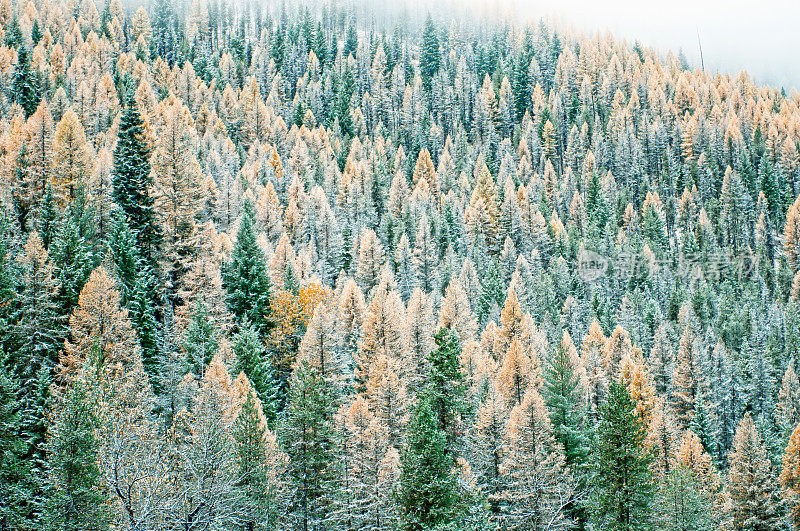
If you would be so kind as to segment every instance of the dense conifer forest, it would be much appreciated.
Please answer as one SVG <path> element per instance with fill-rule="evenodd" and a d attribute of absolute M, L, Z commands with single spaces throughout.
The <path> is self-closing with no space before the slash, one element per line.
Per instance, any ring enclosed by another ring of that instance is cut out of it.
<path fill-rule="evenodd" d="M 707 73 L 679 55 L 542 21 L 480 20 L 434 8 L 430 14 L 408 15 L 364 3 L 201 0 L 124 5 L 118 0 L 0 0 L 0 531 L 437 530 L 790 530 L 800 524 L 800 94 L 760 85 L 746 74 Z"/>

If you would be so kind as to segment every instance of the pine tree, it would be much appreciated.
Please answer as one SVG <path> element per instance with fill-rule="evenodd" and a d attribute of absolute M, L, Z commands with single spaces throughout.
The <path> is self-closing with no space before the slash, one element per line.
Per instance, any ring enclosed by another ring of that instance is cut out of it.
<path fill-rule="evenodd" d="M 485 276 L 482 280 L 481 293 L 477 305 L 477 311 L 479 322 L 484 325 L 493 308 L 501 303 L 504 295 L 503 282 L 499 267 L 496 261 L 492 261 Z"/>
<path fill-rule="evenodd" d="M 454 469 L 457 456 L 457 435 L 461 428 L 462 415 L 467 413 L 464 378 L 460 368 L 461 349 L 458 338 L 448 329 L 443 328 L 435 335 L 436 349 L 429 354 L 428 361 L 429 370 L 426 385 L 418 394 L 407 432 L 407 439 L 401 458 L 402 475 L 398 493 L 401 515 L 401 527 L 405 529 L 423 529 L 457 521 L 463 508 L 458 502 L 464 493 L 459 490 Z"/>
<path fill-rule="evenodd" d="M 288 512 L 293 526 L 304 530 L 322 528 L 330 515 L 328 511 L 336 500 L 337 454 L 338 442 L 333 423 L 335 400 L 328 382 L 315 370 L 306 363 L 301 363 L 295 370 L 289 383 L 289 394 L 283 424 L 280 433 L 290 460 L 288 470 L 289 495 Z"/>
<path fill-rule="evenodd" d="M 30 497 L 34 494 L 32 490 L 34 478 L 31 474 L 31 463 L 26 461 L 27 444 L 23 436 L 23 426 L 22 405 L 19 400 L 19 382 L 13 378 L 7 369 L 5 355 L 0 358 L 0 529 L 25 528 L 25 522 L 31 510 Z"/>
<path fill-rule="evenodd" d="M 60 286 L 56 299 L 59 306 L 59 310 L 62 315 L 68 316 L 77 304 L 79 295 L 93 268 L 95 260 L 91 251 L 80 231 L 75 215 L 69 209 L 61 220 L 58 230 L 49 250 L 51 259 L 57 273 Z"/>
<path fill-rule="evenodd" d="M 438 278 L 437 266 L 438 259 L 436 245 L 431 233 L 427 216 L 423 215 L 420 220 L 418 229 L 416 234 L 412 260 L 416 280 L 415 284 L 427 293 L 436 290 L 438 286 L 437 278 Z"/>
<path fill-rule="evenodd" d="M 429 297 L 419 288 L 415 288 L 408 303 L 406 325 L 408 336 L 408 357 L 406 370 L 412 390 L 419 389 L 422 385 L 422 380 L 427 372 L 427 356 L 435 347 L 433 335 L 433 305 Z"/>
<path fill-rule="evenodd" d="M 281 472 L 285 465 L 285 455 L 277 450 L 275 438 L 266 426 L 266 419 L 261 409 L 258 399 L 251 390 L 245 400 L 232 427 L 232 436 L 235 442 L 235 455 L 237 474 L 236 488 L 241 494 L 241 521 L 245 530 L 250 531 L 265 527 L 270 528 L 279 522 L 282 497 L 281 482 Z"/>
<path fill-rule="evenodd" d="M 171 65 L 175 59 L 174 55 L 173 42 L 175 37 L 173 32 L 174 14 L 172 4 L 167 0 L 158 0 L 153 7 L 153 16 L 152 35 L 154 51 L 159 56 L 163 58 Z"/>
<path fill-rule="evenodd" d="M 423 27 L 421 54 L 420 59 L 420 73 L 424 86 L 427 91 L 431 91 L 432 79 L 440 69 L 441 61 L 439 42 L 436 32 L 436 28 L 429 13 Z"/>
<path fill-rule="evenodd" d="M 466 386 L 460 364 L 461 354 L 461 345 L 457 336 L 450 330 L 442 327 L 434 337 L 436 347 L 428 356 L 429 372 L 427 376 L 427 385 L 423 393 L 427 395 L 430 407 L 438 420 L 439 428 L 447 434 L 448 450 L 455 460 L 457 436 L 461 429 L 462 417 L 468 413 L 468 405 L 465 398 Z"/>
<path fill-rule="evenodd" d="M 154 199 L 150 194 L 153 182 L 150 165 L 150 149 L 145 134 L 145 128 L 135 103 L 132 99 L 121 114 L 117 139 L 114 155 L 113 182 L 113 197 L 126 215 L 128 225 L 136 237 L 140 251 L 151 260 L 159 242 L 159 228 L 156 223 L 153 210 Z"/>
<path fill-rule="evenodd" d="M 460 497 L 457 477 L 453 468 L 453 456 L 449 450 L 448 434 L 442 429 L 431 396 L 423 392 L 416 405 L 408 429 L 408 439 L 401 457 L 402 473 L 396 501 L 400 507 L 400 529 L 412 531 L 429 529 L 450 524 L 457 520 Z"/>
<path fill-rule="evenodd" d="M 42 523 L 44 529 L 75 531 L 101 531 L 109 528 L 108 504 L 101 471 L 98 466 L 98 443 L 95 433 L 98 421 L 94 406 L 94 399 L 84 381 L 77 379 L 69 386 L 57 411 L 48 444 L 48 468 L 46 478 L 46 497 Z"/>
<path fill-rule="evenodd" d="M 38 80 L 36 74 L 32 72 L 28 52 L 25 46 L 20 46 L 17 52 L 17 63 L 14 69 L 12 81 L 12 98 L 14 102 L 19 104 L 24 110 L 26 118 L 30 117 L 38 107 L 41 97 Z"/>
<path fill-rule="evenodd" d="M 201 376 L 205 374 L 206 369 L 219 348 L 219 340 L 213 320 L 209 319 L 208 310 L 204 302 L 198 301 L 195 306 L 190 323 L 186 329 L 182 346 L 186 357 L 186 368 L 197 376 Z"/>
<path fill-rule="evenodd" d="M 611 382 L 607 398 L 601 408 L 598 429 L 598 444 L 593 456 L 596 468 L 593 483 L 595 490 L 592 506 L 594 522 L 605 529 L 625 530 L 646 529 L 650 528 L 652 486 L 649 468 L 651 459 L 645 446 L 646 428 L 635 412 L 635 404 L 627 390 L 621 383 Z"/>
<path fill-rule="evenodd" d="M 276 414 L 276 394 L 274 377 L 266 350 L 254 327 L 245 322 L 240 325 L 240 331 L 234 336 L 233 347 L 237 362 L 233 373 L 244 373 L 252 384 L 269 426 L 274 426 Z"/>
<path fill-rule="evenodd" d="M 673 374 L 672 381 L 676 413 L 684 429 L 688 428 L 695 415 L 695 403 L 698 397 L 698 376 L 697 369 L 698 357 L 697 350 L 694 344 L 694 334 L 691 329 L 687 327 L 680 341 L 676 364 Z"/>
<path fill-rule="evenodd" d="M 254 212 L 249 202 L 245 202 L 236 242 L 230 261 L 225 265 L 223 275 L 223 284 L 228 293 L 227 302 L 229 310 L 240 323 L 248 320 L 263 338 L 270 328 L 270 298 L 272 286 L 263 254 L 256 240 Z"/>
<path fill-rule="evenodd" d="M 671 471 L 659 487 L 654 506 L 654 515 L 653 519 L 658 529 L 674 531 L 690 529 L 701 531 L 710 531 L 717 528 L 712 516 L 712 501 L 708 493 L 704 492 L 698 479 L 690 469 L 680 466 Z"/>
<path fill-rule="evenodd" d="M 549 416 L 552 427 L 553 437 L 563 450 L 566 466 L 568 466 L 577 482 L 577 490 L 583 490 L 588 472 L 590 451 L 590 429 L 587 423 L 586 389 L 582 388 L 575 361 L 579 359 L 568 334 L 564 331 L 564 338 L 545 368 L 544 381 L 544 396 L 550 412 Z M 569 513 L 581 523 L 586 522 L 588 516 L 583 509 L 571 504 L 568 508 Z"/>
<path fill-rule="evenodd" d="M 19 276 L 20 283 L 17 309 L 13 318 L 12 334 L 13 340 L 13 353 L 10 361 L 23 389 L 27 391 L 35 389 L 35 383 L 41 367 L 49 371 L 54 367 L 58 359 L 58 353 L 66 334 L 65 320 L 58 307 L 56 299 L 60 286 L 53 266 L 38 234 L 34 232 L 29 236 L 22 253 L 18 258 Z"/>

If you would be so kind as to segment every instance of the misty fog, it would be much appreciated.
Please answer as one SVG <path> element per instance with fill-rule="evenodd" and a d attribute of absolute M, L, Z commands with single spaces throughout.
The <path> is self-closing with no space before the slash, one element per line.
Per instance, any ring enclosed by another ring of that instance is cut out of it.
<path fill-rule="evenodd" d="M 783 87 L 788 91 L 800 88 L 800 61 L 796 58 L 800 47 L 800 0 L 761 0 L 757 1 L 725 0 L 404 0 L 334 0 L 334 4 L 367 5 L 371 14 L 384 13 L 376 22 L 398 22 L 390 16 L 401 14 L 420 21 L 429 10 L 441 21 L 458 17 L 462 23 L 479 25 L 486 19 L 510 19 L 521 23 L 544 18 L 590 33 L 609 30 L 617 37 L 651 46 L 663 54 L 682 50 L 692 66 L 700 66 L 698 34 L 702 45 L 705 68 L 710 71 L 735 74 L 744 69 L 750 72 L 756 82 Z"/>
<path fill-rule="evenodd" d="M 653 46 L 662 51 L 682 49 L 692 65 L 699 65 L 698 32 L 700 37 L 706 69 L 733 73 L 747 69 L 758 82 L 781 86 L 787 89 L 800 87 L 800 61 L 797 56 L 800 49 L 800 1 L 794 0 L 727 1 L 719 0 L 687 0 L 653 1 L 613 0 L 596 1 L 585 0 L 504 0 L 503 4 L 509 9 L 537 18 L 546 13 L 582 29 L 593 31 L 608 28 L 618 36 Z"/>

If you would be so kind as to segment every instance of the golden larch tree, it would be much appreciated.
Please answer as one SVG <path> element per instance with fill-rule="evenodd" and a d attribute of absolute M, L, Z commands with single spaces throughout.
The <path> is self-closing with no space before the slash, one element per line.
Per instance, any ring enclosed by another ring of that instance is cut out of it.
<path fill-rule="evenodd" d="M 783 466 L 780 478 L 780 483 L 784 490 L 783 495 L 784 501 L 790 507 L 792 523 L 796 526 L 800 526 L 800 424 L 798 424 L 792 432 L 783 457 Z"/>
<path fill-rule="evenodd" d="M 51 175 L 51 182 L 61 205 L 65 206 L 74 200 L 77 192 L 84 184 L 92 173 L 94 156 L 90 145 L 87 141 L 84 128 L 75 112 L 70 107 L 61 119 L 56 127 L 52 145 L 53 149 L 53 171 Z"/>
<path fill-rule="evenodd" d="M 738 529 L 752 528 L 755 523 L 760 529 L 772 529 L 777 527 L 783 516 L 780 510 L 780 497 L 775 474 L 767 455 L 767 450 L 750 414 L 746 413 L 737 426 L 733 441 L 733 445 L 728 455 L 729 468 L 728 466 L 727 486 L 732 505 L 733 528 Z"/>
<path fill-rule="evenodd" d="M 543 399 L 534 387 L 525 392 L 523 400 L 512 409 L 505 432 L 505 457 L 501 470 L 506 482 L 504 497 L 508 507 L 507 518 L 512 525 L 523 525 L 535 529 L 543 529 L 568 519 L 563 511 L 574 495 L 574 483 L 566 466 L 562 451 L 555 442 L 548 412 Z"/>
<path fill-rule="evenodd" d="M 65 344 L 59 365 L 59 376 L 62 383 L 70 382 L 87 362 L 97 367 L 101 367 L 104 374 L 111 378 L 126 371 L 129 364 L 141 364 L 138 339 L 127 316 L 127 310 L 120 307 L 120 296 L 114 281 L 102 266 L 93 271 L 80 293 L 77 307 L 70 318 L 70 336 Z"/>
<path fill-rule="evenodd" d="M 197 217 L 202 201 L 201 193 L 202 173 L 197 158 L 197 137 L 189 109 L 172 95 L 158 105 L 159 122 L 156 131 L 155 148 L 151 157 L 151 167 L 153 175 L 153 186 L 154 210 L 163 234 L 161 254 L 164 269 L 167 275 L 170 302 L 177 307 L 177 294 L 180 288 L 190 260 L 196 250 L 197 240 Z"/>

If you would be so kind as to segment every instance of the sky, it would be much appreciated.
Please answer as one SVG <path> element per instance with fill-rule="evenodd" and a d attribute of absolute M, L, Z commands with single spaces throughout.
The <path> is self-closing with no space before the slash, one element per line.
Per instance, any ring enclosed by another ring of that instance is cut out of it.
<path fill-rule="evenodd" d="M 699 66 L 698 31 L 702 45 L 704 62 L 707 70 L 733 73 L 745 69 L 760 83 L 800 89 L 800 0 L 496 0 L 463 0 L 479 11 L 516 12 L 522 17 L 537 19 L 546 16 L 585 31 L 611 30 L 614 35 L 632 41 L 637 40 L 662 52 L 683 50 L 691 64 Z"/>

